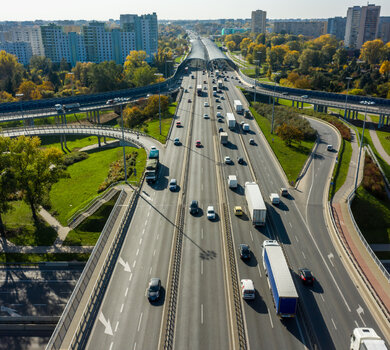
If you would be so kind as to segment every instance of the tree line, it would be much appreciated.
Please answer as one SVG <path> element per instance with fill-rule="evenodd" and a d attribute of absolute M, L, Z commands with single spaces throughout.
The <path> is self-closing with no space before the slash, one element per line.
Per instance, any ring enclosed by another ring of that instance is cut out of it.
<path fill-rule="evenodd" d="M 28 204 L 31 210 L 34 221 L 38 221 L 37 211 L 40 205 L 45 205 L 49 203 L 49 193 L 51 186 L 61 178 L 66 177 L 67 175 L 63 161 L 63 153 L 58 149 L 53 147 L 49 148 L 40 148 L 41 142 L 38 137 L 31 137 L 19 136 L 21 137 L 10 139 L 11 138 L 0 137 L 0 234 L 5 236 L 5 229 L 3 219 L 3 215 L 12 209 L 11 201 L 22 199 Z"/>
<path fill-rule="evenodd" d="M 224 35 L 221 39 L 229 51 L 238 51 L 250 63 L 255 65 L 255 71 L 252 76 L 263 74 L 275 80 L 283 86 L 343 93 L 349 88 L 349 93 L 357 95 L 371 95 L 390 99 L 390 43 L 385 44 L 379 39 L 365 42 L 360 50 L 349 50 L 345 48 L 342 41 L 338 41 L 335 37 L 329 34 L 313 39 L 301 35 L 281 34 L 259 34 L 255 36 L 249 33 Z M 348 87 L 349 77 L 351 79 Z"/>

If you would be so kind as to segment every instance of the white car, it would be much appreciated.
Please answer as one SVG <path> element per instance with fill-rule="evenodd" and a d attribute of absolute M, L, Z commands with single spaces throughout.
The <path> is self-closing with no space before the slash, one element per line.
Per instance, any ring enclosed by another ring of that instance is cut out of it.
<path fill-rule="evenodd" d="M 169 189 L 172 191 L 176 191 L 177 187 L 177 180 L 175 179 L 171 179 L 169 185 Z"/>
<path fill-rule="evenodd" d="M 232 161 L 230 157 L 229 156 L 225 156 L 224 160 L 225 164 L 232 164 Z"/>
<path fill-rule="evenodd" d="M 330 143 L 328 146 L 327 144 L 327 150 L 329 151 L 333 151 L 333 147 Z"/>
<path fill-rule="evenodd" d="M 221 112 L 217 112 L 216 115 L 216 117 L 222 117 L 222 113 Z"/>
<path fill-rule="evenodd" d="M 210 220 L 214 220 L 216 216 L 215 211 L 213 206 L 208 206 L 207 209 L 207 218 Z"/>
<path fill-rule="evenodd" d="M 205 119 L 209 119 L 209 115 L 208 114 L 204 114 L 203 117 Z"/>
<path fill-rule="evenodd" d="M 209 107 L 209 103 L 208 102 L 204 102 L 204 107 Z"/>

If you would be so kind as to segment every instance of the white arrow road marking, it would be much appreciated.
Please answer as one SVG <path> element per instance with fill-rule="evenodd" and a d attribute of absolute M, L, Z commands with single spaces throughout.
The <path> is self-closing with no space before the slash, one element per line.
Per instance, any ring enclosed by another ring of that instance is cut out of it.
<path fill-rule="evenodd" d="M 102 312 L 101 312 L 99 316 L 99 322 L 100 320 L 103 324 L 105 328 L 105 329 L 104 333 L 112 336 L 113 334 L 112 328 L 109 320 L 106 320 Z"/>
<path fill-rule="evenodd" d="M 119 264 L 120 264 L 124 267 L 124 271 L 127 272 L 131 272 L 130 266 L 129 266 L 128 262 L 125 262 L 120 256 L 118 260 Z"/>
<path fill-rule="evenodd" d="M 333 267 L 334 267 L 334 263 L 333 263 L 332 259 L 334 259 L 334 257 L 333 253 L 329 253 L 328 256 L 328 258 Z"/>
<path fill-rule="evenodd" d="M 16 314 L 16 310 L 7 307 L 1 306 L 0 310 L 8 313 L 10 316 L 15 317 L 20 317 L 22 316 L 17 313 Z"/>
<path fill-rule="evenodd" d="M 366 325 L 362 317 L 362 313 L 364 316 L 364 310 L 359 304 L 359 306 L 356 310 L 364 326 L 365 328 L 366 326 Z"/>

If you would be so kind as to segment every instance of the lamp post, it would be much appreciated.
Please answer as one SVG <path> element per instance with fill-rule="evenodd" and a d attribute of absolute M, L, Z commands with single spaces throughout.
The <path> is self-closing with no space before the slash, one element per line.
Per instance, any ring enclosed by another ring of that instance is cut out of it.
<path fill-rule="evenodd" d="M 124 130 L 123 112 L 123 106 L 121 103 L 120 108 L 121 121 L 122 127 L 122 134 L 123 152 L 124 169 L 125 179 L 125 183 L 127 183 L 127 172 L 126 155 L 125 147 Z"/>
<path fill-rule="evenodd" d="M 19 94 L 15 94 L 15 98 L 16 97 L 20 98 L 20 100 L 23 98 L 24 94 L 22 93 L 17 93 Z M 21 109 L 21 114 L 23 120 L 23 111 L 22 104 L 20 105 Z"/>
<path fill-rule="evenodd" d="M 368 107 L 371 105 L 376 104 L 374 103 L 375 102 L 363 100 L 365 101 L 360 101 L 360 105 L 361 104 L 366 106 L 365 111 L 363 126 L 362 134 L 361 139 L 359 151 L 359 155 L 358 159 L 357 170 L 356 175 L 354 192 L 356 192 L 358 180 L 360 163 L 361 158 L 361 154 L 363 143 L 365 127 L 367 112 Z"/>
<path fill-rule="evenodd" d="M 257 70 L 255 66 L 255 71 L 254 90 L 255 90 L 254 93 L 254 102 L 256 102 L 256 95 L 257 79 Z M 258 60 L 254 60 L 254 63 L 257 64 L 261 61 Z"/>
<path fill-rule="evenodd" d="M 349 84 L 352 79 L 351 77 L 346 77 L 347 83 L 347 92 L 345 102 L 345 112 L 344 119 L 346 119 L 347 113 L 347 102 L 349 90 Z"/>
<path fill-rule="evenodd" d="M 272 113 L 271 130 L 271 134 L 273 134 L 274 124 L 274 118 L 275 102 L 275 96 L 276 80 L 276 76 L 277 76 L 281 73 L 274 73 L 275 79 L 274 77 L 274 82 L 273 99 L 273 104 Z"/>
<path fill-rule="evenodd" d="M 159 130 L 161 136 L 161 105 L 160 101 L 161 89 L 161 81 L 159 84 Z M 157 76 L 161 76 L 160 77 L 164 75 L 161 73 L 156 73 L 153 75 Z"/>

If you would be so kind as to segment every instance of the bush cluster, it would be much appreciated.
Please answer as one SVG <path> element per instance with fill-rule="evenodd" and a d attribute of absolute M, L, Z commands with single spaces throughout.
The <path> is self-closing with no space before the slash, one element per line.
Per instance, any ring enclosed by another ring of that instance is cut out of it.
<path fill-rule="evenodd" d="M 284 124 L 295 127 L 300 130 L 303 134 L 303 140 L 315 140 L 317 132 L 313 129 L 308 121 L 299 115 L 296 111 L 280 106 L 275 106 L 274 121 L 274 131 L 280 126 Z M 265 117 L 270 121 L 272 121 L 272 105 L 260 103 L 256 102 L 258 103 L 254 103 L 254 107 L 259 114 Z"/>
<path fill-rule="evenodd" d="M 386 192 L 384 180 L 382 175 L 378 167 L 368 154 L 366 154 L 365 159 L 364 169 L 363 182 L 363 187 L 369 192 L 377 198 L 382 199 L 386 198 Z"/>
<path fill-rule="evenodd" d="M 123 159 L 121 159 L 111 163 L 107 178 L 103 182 L 99 187 L 98 190 L 99 193 L 105 190 L 112 184 L 116 182 L 124 180 L 125 176 L 124 169 Z M 136 160 L 138 153 L 134 151 L 131 153 L 126 155 L 127 175 L 130 178 L 134 173 L 135 168 L 136 164 Z"/>
<path fill-rule="evenodd" d="M 77 151 L 65 155 L 64 158 L 64 164 L 66 167 L 86 159 L 89 157 L 88 153 L 84 152 Z"/>

